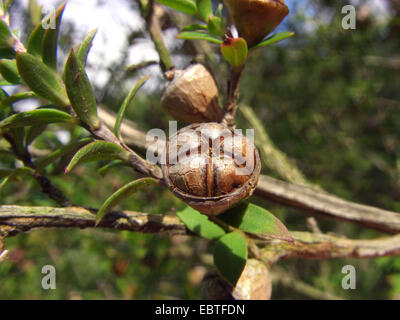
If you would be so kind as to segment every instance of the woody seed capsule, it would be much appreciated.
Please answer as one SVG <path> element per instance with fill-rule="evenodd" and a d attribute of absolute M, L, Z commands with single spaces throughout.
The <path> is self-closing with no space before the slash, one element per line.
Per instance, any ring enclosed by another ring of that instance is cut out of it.
<path fill-rule="evenodd" d="M 249 47 L 254 46 L 275 29 L 289 13 L 289 8 L 285 5 L 284 0 L 224 0 L 226 5 L 240 36 L 245 38 Z"/>
<path fill-rule="evenodd" d="M 161 107 L 176 119 L 187 123 L 214 122 L 220 121 L 223 115 L 222 110 L 219 106 L 218 89 L 212 76 L 206 68 L 200 64 L 194 64 L 183 70 L 178 70 L 174 71 L 174 79 L 166 85 L 161 100 Z"/>
<path fill-rule="evenodd" d="M 237 203 L 251 196 L 257 184 L 261 168 L 259 154 L 253 143 L 241 134 L 219 123 L 204 123 L 191 125 L 180 130 L 168 140 L 164 154 L 164 163 L 162 167 L 165 180 L 173 193 L 197 210 L 205 214 L 216 215 L 221 213 Z"/>

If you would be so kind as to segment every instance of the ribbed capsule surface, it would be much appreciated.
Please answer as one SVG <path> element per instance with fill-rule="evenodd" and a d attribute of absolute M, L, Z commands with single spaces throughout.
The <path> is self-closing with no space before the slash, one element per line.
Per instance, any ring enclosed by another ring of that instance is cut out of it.
<path fill-rule="evenodd" d="M 175 70 L 173 80 L 168 83 L 165 88 L 161 100 L 161 104 L 162 108 L 176 119 L 188 123 L 195 123 L 219 121 L 223 116 L 222 111 L 219 105 L 218 89 L 213 77 L 207 69 L 202 64 L 194 64 L 183 70 Z"/>
<path fill-rule="evenodd" d="M 191 125 L 180 130 L 168 140 L 164 157 L 163 171 L 166 181 L 174 194 L 202 213 L 214 215 L 221 213 L 240 201 L 249 197 L 255 189 L 261 169 L 259 154 L 253 143 L 239 132 L 218 123 L 204 123 Z"/>

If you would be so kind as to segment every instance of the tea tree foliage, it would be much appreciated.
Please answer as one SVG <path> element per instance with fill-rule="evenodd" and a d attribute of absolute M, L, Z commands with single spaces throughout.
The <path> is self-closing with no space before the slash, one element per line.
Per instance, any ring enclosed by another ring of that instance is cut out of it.
<path fill-rule="evenodd" d="M 111 208 L 158 214 L 176 214 L 195 237 L 184 241 L 177 238 L 116 231 L 47 230 L 7 239 L 5 243 L 10 253 L 9 260 L 0 264 L 0 296 L 11 298 L 123 298 L 153 298 L 169 296 L 199 298 L 201 273 L 213 267 L 230 285 L 235 285 L 245 266 L 247 258 L 257 256 L 253 241 L 282 241 L 282 248 L 290 248 L 294 235 L 288 230 L 305 230 L 305 219 L 294 211 L 255 197 L 215 219 L 200 214 L 172 195 L 160 182 L 160 170 L 143 159 L 143 150 L 128 141 L 123 130 L 123 119 L 133 120 L 140 129 L 165 128 L 170 117 L 160 109 L 161 84 L 156 94 L 139 90 L 148 78 L 146 68 L 137 72 L 140 79 L 127 91 L 117 83 L 107 83 L 118 88 L 110 93 L 94 85 L 85 70 L 90 61 L 90 49 L 96 30 L 81 39 L 68 38 L 61 31 L 68 26 L 62 20 L 63 12 L 69 8 L 63 5 L 57 10 L 56 29 L 44 32 L 41 23 L 32 29 L 26 42 L 10 28 L 7 18 L 20 8 L 17 0 L 14 7 L 3 3 L 5 15 L 0 30 L 1 79 L 0 132 L 0 204 L 35 206 L 77 206 L 97 208 L 93 216 L 98 225 L 113 218 Z M 375 25 L 374 19 L 358 24 L 357 33 L 340 29 L 340 3 L 312 1 L 319 9 L 334 12 L 332 21 L 317 22 L 314 32 L 305 32 L 304 22 L 310 15 L 294 9 L 279 31 L 250 46 L 241 38 L 232 37 L 223 3 L 219 1 L 158 1 L 172 18 L 178 10 L 185 15 L 186 23 L 175 27 L 185 45 L 178 48 L 180 54 L 192 57 L 186 47 L 189 40 L 205 49 L 202 62 L 212 71 L 220 89 L 228 82 L 228 90 L 219 90 L 227 123 L 243 128 L 250 124 L 240 109 L 240 103 L 250 105 L 277 146 L 286 152 L 308 179 L 328 191 L 348 199 L 398 211 L 398 149 L 395 141 L 398 118 L 394 112 L 399 92 L 390 60 L 398 46 L 394 21 L 399 16 L 392 12 L 385 25 Z M 375 260 L 306 261 L 284 262 L 271 268 L 270 272 L 284 272 L 294 279 L 300 271 L 303 279 L 315 288 L 343 298 L 392 298 L 399 294 L 397 258 L 386 257 Z M 348 224 L 321 220 L 317 221 L 322 232 L 335 232 L 351 238 L 368 239 L 378 237 L 377 232 Z M 35 286 L 50 256 L 57 270 L 57 290 L 44 292 Z M 343 265 L 354 265 L 357 271 L 357 290 L 341 290 Z M 306 297 L 309 291 L 286 290 L 284 280 L 274 285 L 273 298 Z M 32 98 L 38 103 L 34 110 L 21 112 L 14 106 Z M 100 107 L 115 110 L 114 123 L 105 126 Z M 148 24 L 150 8 L 142 0 L 132 10 L 140 10 Z M 280 177 L 277 171 L 264 162 L 262 173 Z M 61 132 L 69 134 L 70 141 L 64 144 L 57 138 Z M 150 38 L 157 42 L 152 25 L 146 25 Z M 65 50 L 66 61 L 61 61 L 60 50 Z M 95 92 L 106 92 L 101 100 Z M 159 50 L 161 63 L 165 51 Z"/>

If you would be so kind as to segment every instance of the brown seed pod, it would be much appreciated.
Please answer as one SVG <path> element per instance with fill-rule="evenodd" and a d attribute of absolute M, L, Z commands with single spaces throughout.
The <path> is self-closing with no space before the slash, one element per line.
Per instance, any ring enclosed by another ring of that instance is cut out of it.
<path fill-rule="evenodd" d="M 253 46 L 260 42 L 261 40 L 275 29 L 289 13 L 289 8 L 285 5 L 284 0 L 225 0 L 226 5 L 240 36 L 246 39 L 249 47 Z"/>
<path fill-rule="evenodd" d="M 162 108 L 176 119 L 188 123 L 213 122 L 217 122 L 221 120 L 223 116 L 222 110 L 219 106 L 218 89 L 212 76 L 206 68 L 200 64 L 194 64 L 183 70 L 175 70 L 173 80 L 166 85 L 161 100 L 161 104 Z"/>
<path fill-rule="evenodd" d="M 238 132 L 218 123 L 203 123 L 188 126 L 180 130 L 167 141 L 162 167 L 165 180 L 173 193 L 197 210 L 205 214 L 216 215 L 221 213 L 240 201 L 251 196 L 257 184 L 261 168 L 259 154 L 253 143 Z"/>

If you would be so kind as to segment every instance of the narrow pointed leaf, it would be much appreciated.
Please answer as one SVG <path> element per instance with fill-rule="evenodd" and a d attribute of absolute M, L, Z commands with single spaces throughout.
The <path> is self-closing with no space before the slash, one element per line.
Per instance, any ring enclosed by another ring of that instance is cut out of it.
<path fill-rule="evenodd" d="M 21 92 L 23 93 L 18 93 L 1 100 L 0 104 L 0 108 L 2 106 L 9 106 L 19 101 L 36 97 L 36 94 L 33 92 Z"/>
<path fill-rule="evenodd" d="M 93 40 L 97 32 L 97 29 L 95 29 L 90 32 L 84 40 L 79 46 L 76 51 L 77 51 L 77 55 L 79 60 L 83 67 L 84 66 L 86 65 L 88 55 L 90 50 L 92 46 Z"/>
<path fill-rule="evenodd" d="M 238 206 L 227 211 L 219 216 L 219 218 L 228 224 L 246 232 L 254 234 L 261 238 L 268 239 L 279 239 L 289 241 L 294 241 L 287 229 L 280 220 L 279 220 L 268 211 L 263 208 L 250 203 L 246 203 L 244 202 Z"/>
<path fill-rule="evenodd" d="M 9 82 L 13 84 L 20 84 L 23 82 L 22 81 L 18 73 L 17 65 L 15 60 L 7 59 L 2 59 L 0 62 L 0 72 L 3 78 Z"/>
<path fill-rule="evenodd" d="M 50 27 L 45 30 L 42 41 L 41 53 L 43 62 L 47 65 L 53 69 L 56 69 L 57 63 L 57 54 L 58 38 L 61 20 L 66 5 L 65 3 L 60 6 L 56 12 L 55 23 L 55 28 Z"/>
<path fill-rule="evenodd" d="M 180 33 L 177 37 L 178 39 L 191 40 L 203 40 L 208 41 L 213 43 L 222 44 L 223 41 L 219 38 L 208 33 L 203 32 L 191 31 L 186 31 L 188 32 L 184 32 Z"/>
<path fill-rule="evenodd" d="M 26 46 L 28 53 L 29 53 L 37 57 L 41 57 L 42 51 L 42 42 L 44 34 L 46 30 L 43 26 L 43 22 L 40 22 L 34 29 L 30 35 L 28 39 L 27 46 Z M 49 18 L 46 19 L 42 21 L 49 21 Z"/>
<path fill-rule="evenodd" d="M 47 124 L 39 124 L 41 125 L 36 125 L 32 126 L 26 130 L 26 132 L 24 144 L 27 147 L 39 136 L 47 129 Z"/>
<path fill-rule="evenodd" d="M 40 96 L 54 103 L 64 107 L 69 106 L 69 101 L 64 87 L 61 80 L 56 72 L 43 63 L 40 59 L 28 53 L 19 53 L 17 56 L 17 65 L 20 76 L 30 89 Z"/>
<path fill-rule="evenodd" d="M 120 127 L 123 119 L 125 115 L 126 110 L 133 100 L 135 96 L 138 91 L 150 77 L 151 76 L 147 76 L 140 79 L 131 90 L 127 97 L 121 106 L 117 115 L 114 127 L 114 134 L 118 137 L 120 137 Z"/>
<path fill-rule="evenodd" d="M 155 0 L 158 2 L 164 5 L 181 12 L 191 15 L 195 16 L 197 12 L 197 8 L 195 3 L 191 0 Z"/>
<path fill-rule="evenodd" d="M 117 166 L 121 166 L 126 165 L 126 163 L 120 160 L 114 160 L 101 168 L 97 171 L 100 175 L 104 176 L 105 175 L 113 168 Z"/>
<path fill-rule="evenodd" d="M 49 164 L 54 163 L 57 159 L 76 151 L 86 145 L 93 141 L 91 138 L 86 138 L 76 141 L 74 141 L 56 150 L 50 154 L 39 160 L 35 163 L 38 168 L 42 169 L 49 165 Z"/>
<path fill-rule="evenodd" d="M 225 33 L 226 32 L 224 23 L 222 19 L 222 18 L 215 16 L 210 16 L 207 21 L 207 28 L 210 33 L 218 36 L 223 37 Z"/>
<path fill-rule="evenodd" d="M 212 9 L 212 5 L 211 0 L 196 0 L 198 14 L 201 19 L 203 19 L 203 21 L 207 21 L 207 20 L 213 13 Z"/>
<path fill-rule="evenodd" d="M 0 122 L 0 129 L 15 128 L 29 126 L 40 125 L 52 123 L 77 123 L 77 120 L 70 115 L 64 112 L 58 110 L 52 109 L 39 109 L 30 111 L 18 113 L 7 118 Z"/>
<path fill-rule="evenodd" d="M 26 128 L 24 127 L 20 127 L 16 128 L 11 128 L 9 129 L 11 134 L 12 134 L 14 143 L 13 149 L 15 149 L 17 154 L 22 155 L 27 155 L 27 151 L 24 144 L 26 132 Z"/>
<path fill-rule="evenodd" d="M 2 19 L 0 19 L 0 47 L 11 48 L 14 42 L 14 40 L 8 26 L 4 20 Z"/>
<path fill-rule="evenodd" d="M 252 47 L 252 50 L 270 45 L 281 41 L 291 37 L 296 33 L 292 32 L 282 32 L 269 37 L 265 40 L 256 45 L 257 46 Z"/>
<path fill-rule="evenodd" d="M 153 184 L 157 184 L 157 180 L 150 178 L 142 178 L 129 183 L 124 186 L 118 190 L 107 199 L 99 210 L 96 216 L 96 220 L 97 224 L 119 203 L 130 196 L 146 186 Z"/>
<path fill-rule="evenodd" d="M 64 172 L 67 173 L 73 169 L 78 163 L 94 161 L 107 160 L 114 160 L 121 159 L 119 160 L 129 161 L 129 153 L 125 150 L 119 146 L 115 144 L 110 142 L 100 141 L 95 141 L 85 146 L 78 151 L 72 159 Z"/>
<path fill-rule="evenodd" d="M 190 25 L 188 25 L 183 28 L 182 31 L 196 31 L 198 30 L 207 31 L 207 27 L 206 25 L 192 24 Z"/>
<path fill-rule="evenodd" d="M 248 256 L 247 244 L 245 238 L 237 232 L 233 232 L 226 235 L 219 239 L 215 246 L 213 255 L 214 257 L 214 263 L 217 269 L 224 278 L 231 284 L 235 286 L 241 274 L 245 267 Z"/>
<path fill-rule="evenodd" d="M 76 54 L 71 49 L 65 68 L 65 82 L 68 96 L 72 106 L 79 118 L 91 128 L 96 129 L 101 125 L 97 115 L 97 106 L 95 97 L 90 82 L 86 73 Z"/>
<path fill-rule="evenodd" d="M 13 49 L 9 48 L 1 48 L 0 46 L 0 58 L 11 59 L 15 58 L 15 53 Z"/>
<path fill-rule="evenodd" d="M 24 175 L 33 175 L 33 173 L 34 173 L 32 169 L 27 167 L 22 167 L 14 170 L 5 177 L 4 179 L 0 180 L 0 193 L 2 190 L 9 181 L 14 179 L 17 177 Z"/>
<path fill-rule="evenodd" d="M 190 207 L 186 207 L 186 208 L 178 212 L 177 211 L 177 215 L 180 219 L 185 225 L 188 229 L 207 239 L 217 239 L 223 236 L 225 232 L 222 228 L 213 222 L 209 220 L 207 216 L 202 214 Z"/>

